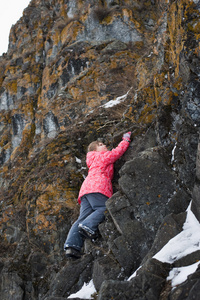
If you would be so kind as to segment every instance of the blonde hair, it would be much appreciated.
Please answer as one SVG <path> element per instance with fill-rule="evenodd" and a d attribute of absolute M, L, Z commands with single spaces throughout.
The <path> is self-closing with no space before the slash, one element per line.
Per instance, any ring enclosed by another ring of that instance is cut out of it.
<path fill-rule="evenodd" d="M 98 141 L 94 141 L 90 143 L 88 147 L 87 152 L 94 151 L 96 151 L 96 147 L 98 146 L 100 142 Z"/>

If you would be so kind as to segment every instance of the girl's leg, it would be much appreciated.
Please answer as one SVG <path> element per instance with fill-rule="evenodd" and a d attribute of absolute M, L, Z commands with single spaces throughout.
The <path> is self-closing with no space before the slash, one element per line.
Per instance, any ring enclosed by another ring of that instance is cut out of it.
<path fill-rule="evenodd" d="M 78 227 L 79 223 L 83 221 L 89 215 L 93 212 L 93 210 L 90 204 L 85 196 L 83 196 L 81 200 L 80 214 L 78 219 L 77 220 L 72 226 L 69 232 L 66 240 L 64 245 L 64 249 L 69 248 L 73 248 L 80 251 L 83 245 L 84 241 L 82 236 L 80 235 Z"/>
<path fill-rule="evenodd" d="M 99 223 L 101 223 L 104 219 L 105 216 L 104 215 L 106 208 L 106 204 L 105 204 L 108 197 L 102 194 L 98 193 L 92 193 L 85 195 L 85 196 L 93 210 L 86 218 L 81 221 L 79 221 L 80 228 L 84 228 L 90 232 L 92 234 L 96 232 L 98 228 Z"/>

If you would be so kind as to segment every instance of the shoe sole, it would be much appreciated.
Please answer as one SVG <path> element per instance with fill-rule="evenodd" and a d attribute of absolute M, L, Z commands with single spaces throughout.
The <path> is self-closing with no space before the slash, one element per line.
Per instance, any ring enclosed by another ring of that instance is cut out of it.
<path fill-rule="evenodd" d="M 85 232 L 87 231 L 81 228 L 79 228 L 79 233 L 85 238 L 92 239 L 90 240 L 95 239 L 99 236 L 96 234 L 90 234 L 89 232 Z"/>
<path fill-rule="evenodd" d="M 75 259 L 81 258 L 82 254 L 80 253 L 73 252 L 72 250 L 66 250 L 66 257 L 69 258 L 77 258 Z"/>

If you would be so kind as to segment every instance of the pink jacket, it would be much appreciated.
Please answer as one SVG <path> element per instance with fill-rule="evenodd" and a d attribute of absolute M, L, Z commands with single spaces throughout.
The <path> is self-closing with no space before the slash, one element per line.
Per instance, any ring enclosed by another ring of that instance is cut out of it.
<path fill-rule="evenodd" d="M 114 162 L 120 158 L 124 153 L 127 149 L 129 145 L 129 142 L 125 140 L 122 140 L 117 147 L 110 151 L 104 151 L 100 152 L 96 151 L 91 151 L 87 153 L 86 160 L 87 165 L 89 169 L 88 174 L 83 183 L 80 190 L 78 198 L 78 202 L 81 203 L 81 197 L 86 194 L 93 193 L 101 193 L 109 197 L 111 197 L 113 193 L 112 185 L 112 181 L 114 173 Z"/>

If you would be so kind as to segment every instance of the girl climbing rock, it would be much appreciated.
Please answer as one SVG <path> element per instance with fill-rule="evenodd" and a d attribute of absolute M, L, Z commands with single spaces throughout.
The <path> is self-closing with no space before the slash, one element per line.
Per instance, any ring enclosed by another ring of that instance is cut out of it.
<path fill-rule="evenodd" d="M 106 209 L 106 200 L 111 197 L 113 193 L 112 184 L 112 180 L 114 173 L 114 162 L 122 156 L 129 146 L 131 132 L 128 132 L 123 135 L 122 140 L 117 147 L 108 152 L 107 146 L 98 141 L 92 142 L 88 147 L 88 152 L 86 158 L 86 162 L 89 169 L 88 174 L 81 187 L 78 198 L 78 202 L 81 204 L 79 217 L 75 223 L 71 227 L 64 245 L 64 249 L 66 250 L 66 256 L 77 258 L 81 257 L 81 250 L 85 238 L 95 239 L 97 236 L 98 225 L 104 220 L 104 213 Z"/>

